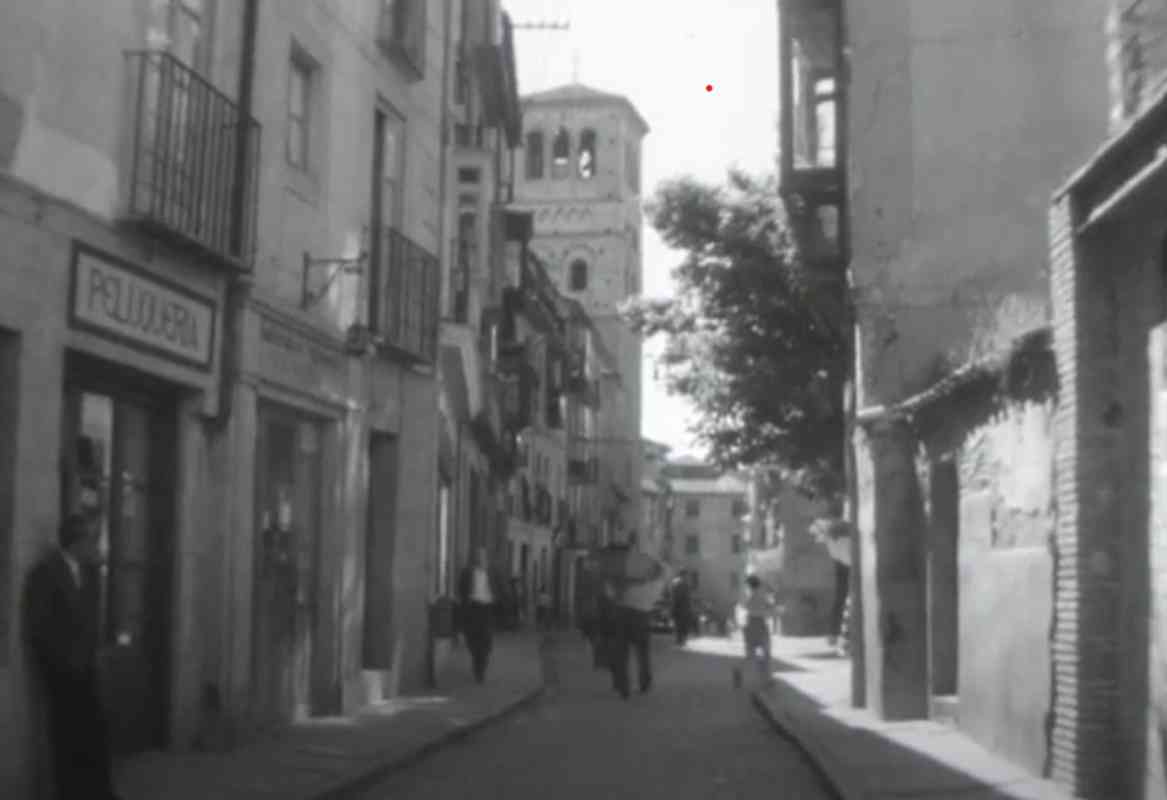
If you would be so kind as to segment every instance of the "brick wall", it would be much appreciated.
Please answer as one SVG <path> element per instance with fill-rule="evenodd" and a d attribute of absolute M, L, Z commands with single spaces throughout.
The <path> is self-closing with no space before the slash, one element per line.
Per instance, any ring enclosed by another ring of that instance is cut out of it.
<path fill-rule="evenodd" d="M 1055 350 L 1061 391 L 1054 419 L 1055 449 L 1055 611 L 1053 629 L 1053 701 L 1050 766 L 1051 777 L 1085 797 L 1112 797 L 1121 775 L 1117 732 L 1118 650 L 1119 588 L 1115 530 L 1118 521 L 1113 459 L 1118 411 L 1112 393 L 1117 380 L 1115 314 L 1108 270 L 1089 268 L 1090 245 L 1073 237 L 1073 213 L 1071 197 L 1060 197 L 1050 211 L 1051 260 L 1051 289 Z"/>

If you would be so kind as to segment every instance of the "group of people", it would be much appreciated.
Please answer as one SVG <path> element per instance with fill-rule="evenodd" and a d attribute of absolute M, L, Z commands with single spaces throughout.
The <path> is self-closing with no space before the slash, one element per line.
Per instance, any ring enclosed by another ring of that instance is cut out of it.
<path fill-rule="evenodd" d="M 582 631 L 593 647 L 593 666 L 597 669 L 606 668 L 610 671 L 613 689 L 626 700 L 630 697 L 630 657 L 634 655 L 637 663 L 638 688 L 642 694 L 650 691 L 653 681 L 651 654 L 651 612 L 660 595 L 665 569 L 659 562 L 654 562 L 650 568 L 636 575 L 602 576 L 592 608 L 580 618 Z M 626 559 L 634 559 L 636 551 L 625 547 L 613 549 L 623 553 Z"/>

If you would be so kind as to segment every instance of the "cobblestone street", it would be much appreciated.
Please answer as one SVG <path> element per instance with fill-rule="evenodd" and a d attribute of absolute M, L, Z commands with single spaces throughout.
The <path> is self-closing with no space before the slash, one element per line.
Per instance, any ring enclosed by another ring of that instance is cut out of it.
<path fill-rule="evenodd" d="M 782 798 L 786 800 L 827 800 L 833 796 L 793 744 L 777 735 L 750 705 L 748 691 L 732 689 L 732 659 L 714 652 L 677 651 L 669 640 L 656 636 L 654 653 L 655 683 L 650 693 L 623 701 L 611 689 L 608 673 L 591 669 L 590 654 L 576 636 L 562 633 L 557 658 L 558 682 L 540 703 L 502 723 L 492 726 L 371 788 L 359 796 L 365 800 L 417 798 L 555 798 L 559 800 L 610 798 L 653 798 L 719 800 L 734 798 Z"/>

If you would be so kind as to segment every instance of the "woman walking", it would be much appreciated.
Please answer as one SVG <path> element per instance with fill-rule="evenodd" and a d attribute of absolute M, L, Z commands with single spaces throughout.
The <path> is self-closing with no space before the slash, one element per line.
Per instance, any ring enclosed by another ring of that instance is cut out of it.
<path fill-rule="evenodd" d="M 764 685 L 772 685 L 773 681 L 771 670 L 771 644 L 770 623 L 775 611 L 774 591 L 767 587 L 763 587 L 759 578 L 751 574 L 746 579 L 747 593 L 743 603 L 746 615 L 746 622 L 743 633 L 745 653 L 742 667 L 747 667 L 756 660 L 759 652 L 761 653 L 760 666 L 762 670 Z M 742 668 L 737 668 L 734 674 L 734 681 L 736 688 L 742 686 Z"/>

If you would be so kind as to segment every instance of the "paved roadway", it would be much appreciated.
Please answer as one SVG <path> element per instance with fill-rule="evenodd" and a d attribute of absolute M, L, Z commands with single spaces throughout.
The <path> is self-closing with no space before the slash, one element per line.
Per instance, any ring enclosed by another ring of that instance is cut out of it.
<path fill-rule="evenodd" d="M 592 670 L 589 653 L 575 636 L 561 633 L 556 658 L 558 684 L 540 702 L 457 743 L 361 794 L 362 800 L 461 800 L 633 800 L 833 800 L 833 796 L 793 744 L 776 734 L 750 704 L 747 691 L 732 688 L 733 654 L 740 645 L 701 639 L 685 651 L 678 651 L 665 636 L 655 637 L 655 681 L 650 693 L 623 700 L 612 690 L 608 673 Z"/>

